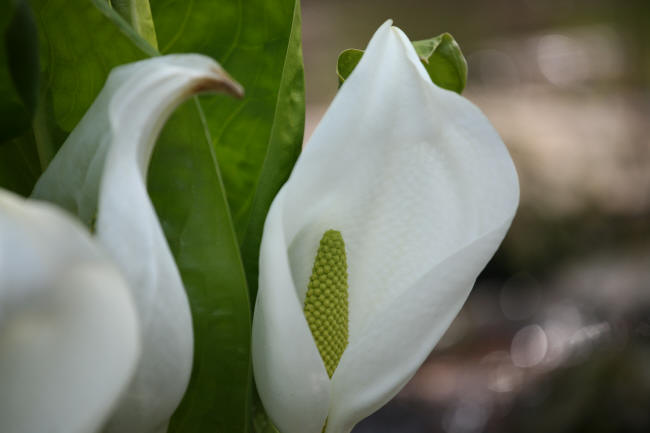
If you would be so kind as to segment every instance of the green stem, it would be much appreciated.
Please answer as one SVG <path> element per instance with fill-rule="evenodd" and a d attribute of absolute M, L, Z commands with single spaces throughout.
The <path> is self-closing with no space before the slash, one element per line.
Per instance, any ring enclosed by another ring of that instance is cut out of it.
<path fill-rule="evenodd" d="M 158 48 L 156 33 L 151 11 L 149 0 L 110 0 L 109 2 L 113 9 L 121 15 L 133 28 L 137 33 L 157 50 Z"/>

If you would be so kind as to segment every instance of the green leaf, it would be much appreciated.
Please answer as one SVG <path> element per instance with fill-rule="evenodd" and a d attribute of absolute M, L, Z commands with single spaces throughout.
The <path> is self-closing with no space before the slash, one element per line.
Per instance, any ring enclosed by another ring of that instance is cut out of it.
<path fill-rule="evenodd" d="M 425 40 L 412 42 L 415 48 L 417 53 L 434 83 L 443 88 L 454 91 L 460 94 L 466 85 L 467 73 L 467 64 L 459 45 L 449 33 L 444 33 L 433 38 Z"/>
<path fill-rule="evenodd" d="M 30 138 L 11 140 L 3 145 L 12 147 L 3 151 L 1 185 L 20 193 L 27 194 L 60 145 L 85 113 L 103 85 L 109 71 L 115 66 L 157 53 L 145 42 L 102 0 L 68 2 L 64 0 L 33 0 L 31 12 L 26 1 L 4 1 L 3 10 L 9 10 L 9 3 L 15 6 L 15 13 L 6 15 L 0 23 L 4 28 L 5 42 L 0 49 L 0 141 L 26 136 Z M 36 168 L 32 163 L 34 154 L 40 163 Z M 18 145 L 29 146 L 20 150 Z"/>
<path fill-rule="evenodd" d="M 240 244 L 251 295 L 249 300 L 254 303 L 257 287 L 258 251 L 265 217 L 272 200 L 289 175 L 301 148 L 304 125 L 304 86 L 300 31 L 300 9 L 298 0 L 248 0 L 244 2 L 229 1 L 220 3 L 218 13 L 214 11 L 214 2 L 209 0 L 151 0 L 151 6 L 162 53 L 187 51 L 198 52 L 212 56 L 245 88 L 246 95 L 242 102 L 219 98 L 202 103 L 223 177 L 236 231 Z"/>
<path fill-rule="evenodd" d="M 218 13 L 214 11 L 214 2 L 207 0 L 188 2 L 181 0 L 150 0 L 161 52 L 199 52 L 216 58 L 228 72 L 245 87 L 246 97 L 240 102 L 219 96 L 200 99 L 227 193 L 228 200 L 241 250 L 251 294 L 250 301 L 255 301 L 259 247 L 265 217 L 272 200 L 289 175 L 301 148 L 304 125 L 304 87 L 300 32 L 300 15 L 299 2 L 295 0 L 249 0 L 245 2 L 224 1 L 220 3 Z M 241 395 L 231 393 L 230 388 L 200 387 L 198 375 L 190 386 L 185 398 L 191 402 L 204 401 L 202 405 L 183 403 L 172 420 L 170 431 L 189 432 L 220 431 L 247 431 L 250 413 L 250 398 L 240 399 Z M 210 343 L 213 351 L 211 364 L 203 370 L 206 380 L 211 381 L 209 368 L 219 370 L 220 376 L 229 375 L 232 381 L 250 377 L 250 362 L 232 370 L 223 370 L 225 355 L 220 353 L 218 344 Z M 263 410 L 257 410 L 253 427 L 269 425 Z M 208 341 L 216 337 L 207 333 L 196 336 L 198 345 L 201 339 Z M 249 355 L 249 346 L 243 349 Z"/>
<path fill-rule="evenodd" d="M 4 0 L 0 5 L 0 9 L 4 11 L 0 27 L 0 31 L 3 36 L 3 40 L 0 46 L 0 143 L 24 134 L 30 127 L 32 117 L 36 109 L 39 87 L 38 36 L 33 14 L 27 2 L 23 0 Z"/>
<path fill-rule="evenodd" d="M 145 43 L 134 43 L 138 38 L 128 25 L 120 26 L 116 25 L 119 15 L 113 11 L 102 0 L 69 2 L 65 0 L 36 0 L 32 2 L 38 22 L 42 48 L 43 82 L 48 99 L 42 102 L 50 104 L 54 123 L 64 132 L 70 132 L 79 121 L 100 91 L 110 70 L 116 66 L 138 60 L 156 54 L 154 50 Z M 60 143 L 53 143 L 57 149 Z"/>
<path fill-rule="evenodd" d="M 250 364 L 250 344 L 251 322 L 246 281 L 218 167 L 197 98 L 185 104 L 172 115 L 158 141 L 153 155 L 148 178 L 149 192 L 182 276 L 191 303 L 195 340 L 195 357 L 190 385 L 170 424 L 169 431 L 190 432 L 221 431 L 244 432 L 248 421 L 247 416 L 248 395 L 251 383 Z"/>
<path fill-rule="evenodd" d="M 363 50 L 353 49 L 346 49 L 340 53 L 338 58 L 337 65 L 337 75 L 339 82 L 339 86 L 344 82 L 354 69 L 360 60 L 363 54 Z"/>
<path fill-rule="evenodd" d="M 456 92 L 460 94 L 466 85 L 467 73 L 467 64 L 459 46 L 452 36 L 448 33 L 444 33 L 433 38 L 425 40 L 412 42 L 417 53 L 433 82 L 440 87 Z M 343 51 L 339 56 L 337 64 L 337 74 L 340 86 L 359 62 L 363 54 L 363 50 L 349 49 Z"/>

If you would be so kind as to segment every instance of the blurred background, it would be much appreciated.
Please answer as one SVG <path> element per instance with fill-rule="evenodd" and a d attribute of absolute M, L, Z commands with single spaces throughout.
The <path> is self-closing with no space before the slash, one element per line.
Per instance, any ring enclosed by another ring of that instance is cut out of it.
<path fill-rule="evenodd" d="M 307 105 L 307 138 L 338 89 L 335 69 L 338 53 L 347 48 L 364 48 L 373 32 L 388 17 L 414 41 L 449 31 L 459 43 L 468 61 L 469 75 L 465 96 L 479 106 L 499 131 L 515 160 L 521 183 L 521 205 L 508 237 L 481 277 L 458 318 L 415 377 L 391 403 L 356 427 L 354 433 L 600 432 L 650 432 L 650 2 L 646 0 L 471 0 L 439 1 L 409 0 L 302 0 Z"/>

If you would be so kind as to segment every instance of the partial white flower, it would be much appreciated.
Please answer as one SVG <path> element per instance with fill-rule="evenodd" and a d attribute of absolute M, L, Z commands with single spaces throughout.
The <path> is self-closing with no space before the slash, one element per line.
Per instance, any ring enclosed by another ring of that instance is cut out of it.
<path fill-rule="evenodd" d="M 190 309 L 179 273 L 146 190 L 146 172 L 156 138 L 171 112 L 182 102 L 198 92 L 222 90 L 237 95 L 242 93 L 241 87 L 231 79 L 213 59 L 199 55 L 172 55 L 145 60 L 119 67 L 112 71 L 105 86 L 82 120 L 70 135 L 36 186 L 33 195 L 56 203 L 78 215 L 85 224 L 94 227 L 96 237 L 125 275 L 136 305 L 142 333 L 142 354 L 134 379 L 107 427 L 107 432 L 138 433 L 166 431 L 167 422 L 183 396 L 189 380 L 193 356 L 193 336 Z"/>
<path fill-rule="evenodd" d="M 136 312 L 126 283 L 120 273 L 92 239 L 84 227 L 62 211 L 49 204 L 26 200 L 0 189 L 0 431 L 4 433 L 93 433 L 100 429 L 128 385 L 137 364 L 140 348 Z"/>
<path fill-rule="evenodd" d="M 386 403 L 406 384 L 437 343 L 462 306 L 476 278 L 496 250 L 508 230 L 518 204 L 519 189 L 516 172 L 506 147 L 481 111 L 463 97 L 434 85 L 405 34 L 387 22 L 374 34 L 363 57 L 341 89 L 301 155 L 292 174 L 275 199 L 266 220 L 261 250 L 259 285 L 253 324 L 253 365 L 258 392 L 269 415 L 282 433 L 322 433 L 348 433 L 354 425 Z M 306 289 L 326 284 L 343 291 L 346 274 L 338 268 L 347 259 L 347 299 L 339 294 L 309 296 Z M 343 306 L 347 300 L 349 317 L 319 324 L 327 305 Z M 330 344 L 327 364 L 334 373 L 330 377 L 309 326 L 314 327 L 320 346 Z M 341 233 L 330 232 L 321 252 L 318 241 L 331 229 Z M 345 246 L 345 257 L 339 257 L 341 236 Z M 345 347 L 339 360 L 333 356 L 341 345 Z"/>

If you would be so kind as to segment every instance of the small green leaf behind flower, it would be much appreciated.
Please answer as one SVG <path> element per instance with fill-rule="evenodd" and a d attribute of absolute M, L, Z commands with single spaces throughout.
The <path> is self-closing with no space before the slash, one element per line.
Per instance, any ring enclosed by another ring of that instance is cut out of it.
<path fill-rule="evenodd" d="M 466 85 L 467 73 L 467 63 L 457 42 L 448 32 L 429 39 L 411 42 L 433 82 L 440 87 L 453 91 L 460 94 Z M 362 57 L 364 51 L 356 49 L 347 49 L 340 53 L 337 63 L 337 74 L 340 86 L 347 79 Z"/>
<path fill-rule="evenodd" d="M 339 86 L 345 81 L 354 69 L 361 59 L 364 52 L 363 50 L 355 49 L 346 49 L 340 53 L 337 62 L 337 74 Z"/>

